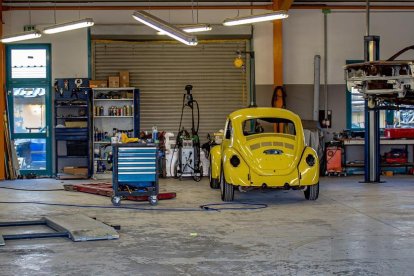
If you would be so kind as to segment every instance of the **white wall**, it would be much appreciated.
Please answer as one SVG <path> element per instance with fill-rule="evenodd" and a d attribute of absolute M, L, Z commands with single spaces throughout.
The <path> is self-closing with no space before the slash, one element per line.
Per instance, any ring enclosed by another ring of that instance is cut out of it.
<path fill-rule="evenodd" d="M 52 72 L 53 78 L 66 77 L 83 77 L 87 76 L 88 69 L 87 50 L 87 34 L 86 30 L 79 30 L 53 35 L 43 35 L 41 39 L 31 40 L 24 43 L 52 43 Z M 272 46 L 272 24 L 268 23 L 255 25 L 254 35 L 255 39 L 257 84 L 273 84 L 273 67 L 272 63 L 273 57 Z M 122 11 L 81 11 L 80 18 L 90 17 L 94 19 L 96 25 L 105 24 L 133 24 L 139 26 L 140 24 L 132 18 L 130 10 Z M 28 11 L 12 11 L 8 12 L 3 12 L 4 26 L 3 31 L 5 35 L 23 31 L 23 26 L 29 24 L 29 15 Z M 198 14 L 200 23 L 221 24 L 224 19 L 230 17 L 234 17 L 239 13 L 235 10 L 201 10 Z M 193 15 L 191 10 L 181 10 L 179 11 L 152 11 L 153 14 L 167 21 L 177 24 L 193 23 Z M 41 30 L 45 26 L 54 24 L 54 11 L 31 11 L 31 23 Z M 57 23 L 79 19 L 79 15 L 78 11 L 56 11 Z M 251 11 L 241 10 L 239 15 L 248 15 Z M 194 21 L 197 21 L 197 12 L 194 10 Z M 222 34 L 230 32 L 225 30 L 221 26 Z M 238 34 L 238 29 L 236 26 L 233 31 Z M 255 14 L 264 11 L 254 11 Z"/>
<path fill-rule="evenodd" d="M 256 74 L 256 85 L 274 85 L 274 78 L 273 55 L 273 23 L 263 23 L 254 25 L 253 35 L 254 33 L 253 47 L 255 52 Z"/>
<path fill-rule="evenodd" d="M 314 55 L 319 54 L 323 58 L 323 15 L 321 11 L 309 11 L 291 10 L 289 18 L 284 21 L 284 67 L 285 83 L 290 84 L 313 84 L 313 59 Z M 366 31 L 365 24 L 365 14 L 361 12 L 350 11 L 339 13 L 334 11 L 328 15 L 328 84 L 345 84 L 344 79 L 343 66 L 347 59 L 364 59 L 363 39 Z M 414 23 L 414 13 L 410 12 L 399 13 L 397 12 L 374 12 L 371 16 L 371 35 L 378 35 L 381 37 L 380 48 L 381 59 L 386 59 L 403 48 L 414 44 L 414 32 L 410 31 Z M 413 60 L 414 54 L 404 56 Z"/>
<path fill-rule="evenodd" d="M 289 84 L 313 84 L 313 58 L 317 53 L 323 57 L 323 13 L 318 10 L 291 10 L 289 18 L 284 20 L 283 26 L 284 38 L 284 83 Z M 328 84 L 344 84 L 342 67 L 347 59 L 363 59 L 363 37 L 365 33 L 365 13 L 351 11 L 344 13 L 338 13 L 334 12 L 328 15 Z M 48 36 L 44 35 L 41 39 L 29 41 L 26 43 L 52 43 L 53 77 L 87 76 L 87 34 L 85 30 L 79 30 L 70 32 Z M 381 58 L 387 58 L 400 49 L 414 43 L 414 34 L 410 28 L 414 23 L 413 13 L 382 12 L 371 14 L 371 34 L 381 35 Z M 254 49 L 256 53 L 256 79 L 258 85 L 273 85 L 273 54 L 272 23 L 262 23 L 254 25 Z M 80 18 L 92 17 L 97 24 L 139 24 L 131 17 L 132 11 L 81 11 Z M 22 31 L 23 25 L 29 24 L 28 11 L 3 12 L 4 24 L 4 33 L 8 34 Z M 199 22 L 219 24 L 227 17 L 233 17 L 237 15 L 237 10 L 200 10 L 199 15 Z M 181 10 L 179 11 L 153 11 L 155 15 L 173 23 L 192 23 L 192 10 Z M 32 11 L 32 23 L 40 27 L 54 23 L 53 11 Z M 74 20 L 79 18 L 78 11 L 57 11 L 56 16 L 58 22 Z M 251 11 L 241 10 L 240 15 L 249 14 Z M 193 13 L 196 21 L 196 12 Z M 264 11 L 253 11 L 257 13 Z"/>
<path fill-rule="evenodd" d="M 40 39 L 28 40 L 23 43 L 50 43 L 52 46 L 52 79 L 56 78 L 77 77 L 88 77 L 88 72 L 87 31 L 84 29 L 52 35 L 43 35 Z M 3 20 L 5 24 L 3 29 L 4 35 L 16 33 L 23 31 L 23 26 L 29 24 L 29 17 L 27 11 L 15 11 L 11 12 L 3 12 Z M 53 12 L 43 11 L 32 11 L 32 23 L 40 29 L 46 26 L 54 23 L 54 19 Z M 78 19 L 78 13 L 70 12 L 63 13 L 57 12 L 58 20 L 67 21 Z"/>

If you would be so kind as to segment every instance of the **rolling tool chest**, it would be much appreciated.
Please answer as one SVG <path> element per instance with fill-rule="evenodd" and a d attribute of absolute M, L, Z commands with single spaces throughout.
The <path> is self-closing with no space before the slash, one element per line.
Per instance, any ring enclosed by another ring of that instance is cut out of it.
<path fill-rule="evenodd" d="M 152 205 L 156 205 L 158 201 L 157 197 L 159 190 L 158 183 L 157 154 L 158 150 L 156 144 L 129 143 L 127 144 L 112 144 L 113 150 L 113 180 L 112 182 L 114 193 L 112 197 L 112 202 L 115 206 L 119 206 L 121 201 L 122 197 L 133 196 L 148 196 L 149 203 Z"/>

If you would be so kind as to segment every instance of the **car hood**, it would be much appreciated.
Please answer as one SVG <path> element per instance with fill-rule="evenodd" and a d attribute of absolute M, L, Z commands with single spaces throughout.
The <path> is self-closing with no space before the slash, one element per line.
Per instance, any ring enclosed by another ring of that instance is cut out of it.
<path fill-rule="evenodd" d="M 251 170 L 260 175 L 283 175 L 291 173 L 297 166 L 299 162 L 301 153 L 300 151 L 303 150 L 303 146 L 298 145 L 296 137 L 292 135 L 282 134 L 275 133 L 277 134 L 259 134 L 245 137 L 246 141 L 242 144 L 239 142 L 237 146 L 241 155 L 249 166 Z"/>

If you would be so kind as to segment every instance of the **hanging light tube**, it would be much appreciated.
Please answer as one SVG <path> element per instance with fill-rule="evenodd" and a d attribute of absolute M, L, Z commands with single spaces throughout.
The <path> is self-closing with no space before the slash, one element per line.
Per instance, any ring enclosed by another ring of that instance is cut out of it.
<path fill-rule="evenodd" d="M 90 27 L 94 25 L 94 22 L 92 18 L 85 18 L 85 19 L 59 24 L 54 25 L 47 27 L 43 30 L 43 33 L 48 34 L 53 34 L 66 31 L 78 29 L 83 28 Z"/>
<path fill-rule="evenodd" d="M 188 33 L 203 32 L 207 31 L 211 31 L 212 29 L 211 25 L 209 24 L 194 24 L 192 25 L 182 26 L 182 30 Z"/>
<path fill-rule="evenodd" d="M 26 40 L 33 39 L 41 37 L 41 32 L 37 30 L 32 30 L 34 31 L 30 31 L 16 34 L 12 35 L 4 36 L 1 38 L 1 42 L 4 43 L 8 43 Z"/>
<path fill-rule="evenodd" d="M 287 18 L 288 16 L 287 11 L 281 10 L 282 11 L 278 11 L 262 14 L 253 15 L 241 17 L 231 18 L 224 20 L 223 23 L 224 26 L 232 26 L 246 24 L 250 24 L 260 22 L 270 21 Z"/>
<path fill-rule="evenodd" d="M 132 16 L 136 20 L 160 32 L 164 32 L 167 35 L 185 44 L 190 46 L 194 46 L 198 44 L 197 38 L 196 37 L 185 32 L 177 27 L 166 22 L 157 17 L 154 16 L 146 12 L 142 11 L 135 11 Z"/>
<path fill-rule="evenodd" d="M 211 25 L 209 24 L 193 24 L 191 25 L 178 25 L 177 27 L 184 31 L 184 32 L 189 33 L 202 32 L 211 31 L 212 29 Z M 162 31 L 156 33 L 159 35 L 166 35 L 166 33 Z"/>

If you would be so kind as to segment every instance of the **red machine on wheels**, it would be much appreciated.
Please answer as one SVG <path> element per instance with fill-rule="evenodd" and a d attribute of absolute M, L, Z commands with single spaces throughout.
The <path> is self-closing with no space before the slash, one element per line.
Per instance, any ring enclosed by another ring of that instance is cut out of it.
<path fill-rule="evenodd" d="M 332 143 L 331 143 L 326 146 L 325 154 L 326 158 L 326 175 L 330 176 L 331 175 L 342 175 L 346 176 L 346 173 L 342 165 L 342 159 L 343 147 L 340 145 Z"/>

